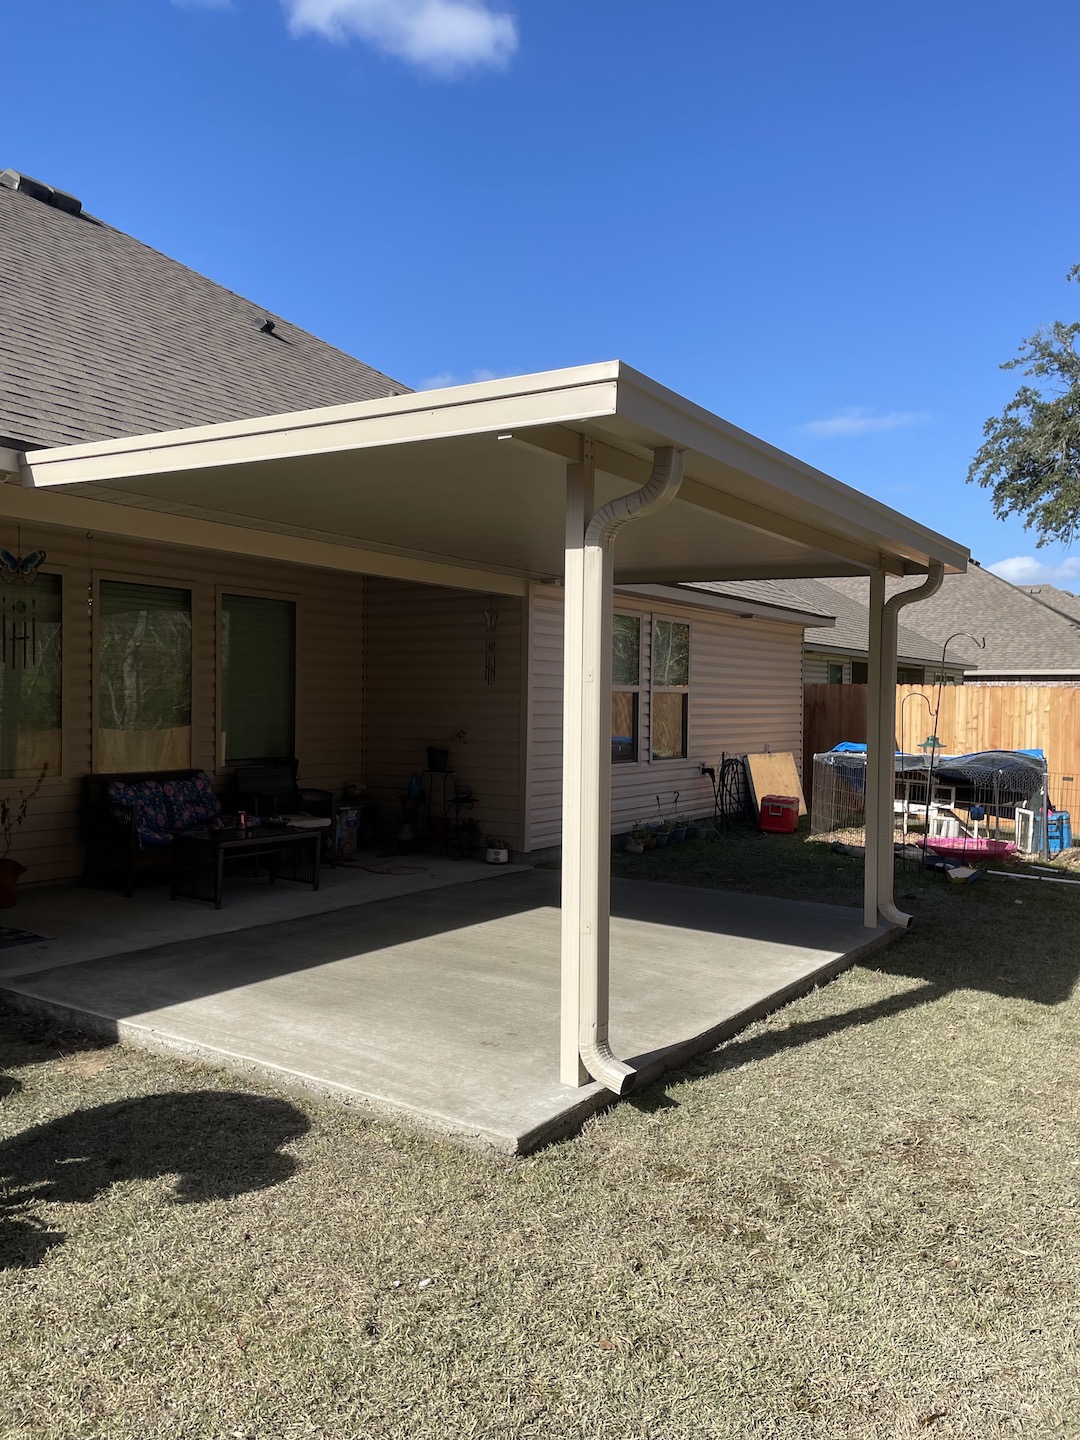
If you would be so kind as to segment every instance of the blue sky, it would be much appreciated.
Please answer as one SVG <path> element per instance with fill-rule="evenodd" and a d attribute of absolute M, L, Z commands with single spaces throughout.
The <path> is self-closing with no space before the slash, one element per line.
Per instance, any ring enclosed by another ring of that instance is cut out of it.
<path fill-rule="evenodd" d="M 57 0 L 12 6 L 5 18 L 5 87 L 0 161 L 78 194 L 90 211 L 415 386 L 620 357 L 725 417 L 966 543 L 984 564 L 1031 557 L 1005 573 L 1080 589 L 1080 547 L 1037 549 L 1020 523 L 994 521 L 987 492 L 963 484 L 984 420 L 1014 392 L 1017 377 L 997 367 L 1036 326 L 1080 313 L 1080 289 L 1063 278 L 1080 256 L 1079 115 L 1068 71 L 1080 49 L 1080 9 L 1073 0 L 848 3 L 596 0 Z"/>

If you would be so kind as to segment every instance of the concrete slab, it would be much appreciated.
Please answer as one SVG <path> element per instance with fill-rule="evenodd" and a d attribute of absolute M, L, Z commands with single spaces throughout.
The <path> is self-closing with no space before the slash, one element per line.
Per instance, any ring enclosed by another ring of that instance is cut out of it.
<path fill-rule="evenodd" d="M 613 1098 L 602 1087 L 568 1088 L 558 1083 L 559 926 L 556 876 L 528 871 L 362 906 L 11 976 L 2 982 L 0 997 L 22 1008 L 41 1009 L 126 1041 L 261 1073 L 511 1154 L 521 1154 L 573 1129 Z M 894 937 L 896 931 L 863 929 L 858 910 L 664 885 L 614 882 L 613 895 L 612 1041 L 617 1053 L 633 1058 L 651 1076 L 723 1038 Z"/>
<path fill-rule="evenodd" d="M 425 855 L 382 858 L 361 854 L 356 863 L 321 869 L 319 890 L 282 881 L 270 887 L 265 880 L 237 874 L 228 876 L 223 907 L 219 912 L 205 902 L 186 900 L 170 901 L 167 884 L 140 889 L 130 898 L 113 891 L 65 885 L 21 889 L 16 909 L 8 913 L 11 924 L 46 937 L 40 942 L 0 949 L 0 982 L 7 976 L 141 950 L 180 940 L 191 940 L 334 911 L 529 869 L 511 865 L 496 871 L 481 861 L 453 861 Z"/>

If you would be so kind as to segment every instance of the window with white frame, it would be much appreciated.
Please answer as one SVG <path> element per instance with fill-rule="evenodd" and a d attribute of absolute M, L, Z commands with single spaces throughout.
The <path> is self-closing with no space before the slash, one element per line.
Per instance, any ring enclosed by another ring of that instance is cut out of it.
<path fill-rule="evenodd" d="M 690 624 L 647 615 L 616 614 L 613 618 L 612 643 L 612 697 L 611 738 L 613 763 L 634 763 L 642 758 L 642 711 L 641 696 L 644 682 L 649 691 L 648 730 L 644 745 L 646 757 L 657 760 L 686 758 L 688 751 Z M 651 663 L 648 677 L 643 683 L 642 644 L 647 637 Z"/>
<path fill-rule="evenodd" d="M 612 688 L 611 743 L 613 763 L 636 762 L 639 756 L 639 726 L 640 712 L 642 619 L 639 615 L 617 614 L 613 618 L 612 647 Z"/>
<path fill-rule="evenodd" d="M 688 623 L 656 618 L 653 623 L 651 704 L 650 709 L 651 753 L 654 760 L 686 758 L 688 750 L 690 627 Z"/>

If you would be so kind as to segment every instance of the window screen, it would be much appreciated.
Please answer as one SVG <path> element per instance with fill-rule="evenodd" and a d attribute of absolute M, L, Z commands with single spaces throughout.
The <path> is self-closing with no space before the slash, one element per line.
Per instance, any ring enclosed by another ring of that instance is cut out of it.
<path fill-rule="evenodd" d="M 61 577 L 39 573 L 31 584 L 6 587 L 0 603 L 3 630 L 0 660 L 0 779 L 37 779 L 46 763 L 51 777 L 61 772 Z"/>
<path fill-rule="evenodd" d="M 653 628 L 653 662 L 652 667 L 653 689 L 651 712 L 651 748 L 654 759 L 684 758 L 688 752 L 689 666 L 690 628 L 688 624 L 657 618 Z"/>
<path fill-rule="evenodd" d="M 222 596 L 222 658 L 223 722 L 226 763 L 231 764 L 290 757 L 295 755 L 295 604 L 289 601 L 228 594 Z"/>
<path fill-rule="evenodd" d="M 106 772 L 183 768 L 191 764 L 191 592 L 184 589 L 105 580 L 100 582 L 98 677 L 98 742 L 94 768 Z"/>
<path fill-rule="evenodd" d="M 612 653 L 612 701 L 611 730 L 612 761 L 616 763 L 636 762 L 639 754 L 639 705 L 640 683 L 641 623 L 640 616 L 617 614 L 613 617 Z"/>

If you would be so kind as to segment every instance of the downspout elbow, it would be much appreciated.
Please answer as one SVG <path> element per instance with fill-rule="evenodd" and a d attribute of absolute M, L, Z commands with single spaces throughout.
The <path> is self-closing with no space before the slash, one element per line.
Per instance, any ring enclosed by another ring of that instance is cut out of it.
<path fill-rule="evenodd" d="M 600 546 L 612 543 L 619 529 L 630 521 L 655 513 L 671 502 L 677 496 L 683 477 L 683 452 L 672 446 L 658 448 L 654 453 L 654 464 L 649 480 L 638 490 L 609 502 L 598 510 L 588 525 L 585 535 L 585 546 Z"/>
<path fill-rule="evenodd" d="M 945 569 L 941 562 L 931 560 L 926 580 L 921 585 L 911 589 L 899 591 L 887 600 L 883 608 L 886 622 L 891 625 L 895 624 L 900 610 L 909 605 L 931 597 L 941 589 Z M 912 925 L 914 917 L 900 910 L 892 901 L 881 901 L 879 905 L 879 913 L 886 922 L 899 928 L 906 929 Z"/>
<path fill-rule="evenodd" d="M 911 604 L 931 597 L 941 589 L 944 575 L 944 566 L 942 562 L 931 561 L 926 579 L 920 586 L 910 589 L 899 591 L 886 601 L 884 607 L 885 614 L 890 620 L 898 614 L 899 610 Z"/>

